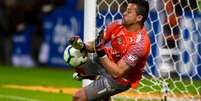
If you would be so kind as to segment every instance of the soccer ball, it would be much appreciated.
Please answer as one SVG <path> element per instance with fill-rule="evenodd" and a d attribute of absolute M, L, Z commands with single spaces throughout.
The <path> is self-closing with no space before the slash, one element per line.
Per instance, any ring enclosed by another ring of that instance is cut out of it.
<path fill-rule="evenodd" d="M 79 52 L 81 51 L 75 48 L 70 45 L 68 45 L 64 52 L 64 61 L 66 62 L 68 66 L 73 67 L 78 67 L 83 64 L 87 62 L 88 59 L 86 55 L 85 58 L 81 52 Z"/>

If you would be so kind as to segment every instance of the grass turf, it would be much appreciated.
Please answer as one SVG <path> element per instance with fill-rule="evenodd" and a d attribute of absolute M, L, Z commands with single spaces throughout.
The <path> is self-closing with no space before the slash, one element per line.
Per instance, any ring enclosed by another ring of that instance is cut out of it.
<path fill-rule="evenodd" d="M 81 86 L 81 82 L 76 81 L 72 79 L 73 70 L 58 69 L 42 68 L 33 68 L 29 69 L 25 68 L 20 68 L 2 67 L 1 65 L 0 70 L 0 84 L 9 84 L 26 85 L 40 85 L 47 86 L 64 87 L 68 86 L 69 87 L 79 87 Z"/>
<path fill-rule="evenodd" d="M 48 68 L 15 68 L 8 66 L 0 66 L 0 97 L 0 101 L 48 101 L 71 101 L 72 95 L 65 94 L 61 93 L 52 93 L 37 91 L 23 90 L 7 88 L 3 88 L 1 85 L 7 85 L 12 84 L 19 85 L 42 86 L 63 87 L 67 87 L 80 88 L 81 86 L 81 82 L 73 80 L 72 78 L 73 70 L 60 69 Z M 169 83 L 171 91 L 178 93 L 189 93 L 195 95 L 199 95 L 201 92 L 201 80 L 193 80 L 190 84 L 189 80 L 180 81 L 177 79 L 173 80 L 173 79 L 164 80 Z M 135 92 L 152 92 L 158 93 L 162 91 L 162 86 L 157 84 L 158 81 L 150 78 L 145 77 L 141 82 L 137 90 L 132 91 Z M 34 99 L 35 100 L 30 100 L 30 99 Z M 116 101 L 120 101 L 122 100 L 118 100 Z"/>
<path fill-rule="evenodd" d="M 63 94 L 61 93 L 59 94 L 55 93 L 51 93 L 36 91 L 23 90 L 15 89 L 3 88 L 1 85 L 13 84 L 18 85 L 29 85 L 44 86 L 63 87 L 74 87 L 76 88 L 81 87 L 81 82 L 76 81 L 72 79 L 72 75 L 73 71 L 71 70 L 62 69 L 44 68 L 33 68 L 29 69 L 25 68 L 14 68 L 7 66 L 0 66 L 0 101 L 31 101 L 31 99 L 35 99 L 39 101 L 71 101 L 72 95 Z"/>

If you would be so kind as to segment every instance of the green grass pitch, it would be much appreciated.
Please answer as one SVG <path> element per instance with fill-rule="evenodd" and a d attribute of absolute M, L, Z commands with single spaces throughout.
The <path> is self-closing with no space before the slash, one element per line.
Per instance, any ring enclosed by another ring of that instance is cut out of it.
<path fill-rule="evenodd" d="M 6 88 L 2 85 L 10 85 L 41 86 L 49 86 L 59 88 L 69 87 L 76 88 L 80 88 L 81 86 L 81 82 L 73 80 L 72 76 L 73 72 L 73 70 L 65 69 L 45 68 L 40 67 L 40 68 L 34 67 L 36 68 L 15 68 L 7 66 L 0 66 L 0 101 L 71 101 L 72 99 L 72 94 L 59 93 L 55 93 L 39 91 L 24 90 L 20 89 Z M 186 80 L 182 81 L 182 82 L 177 79 L 173 80 L 173 79 L 164 80 L 169 83 L 171 91 L 175 93 L 182 93 L 186 92 L 193 95 L 197 95 L 201 94 L 201 80 L 191 80 L 193 81 Z M 162 92 L 162 87 L 158 85 L 156 85 L 157 80 L 152 79 L 148 77 L 145 77 L 141 82 L 137 90 L 132 91 L 135 93 L 142 92 L 150 92 L 160 93 L 161 90 Z M 121 100 L 115 100 L 118 101 L 123 101 Z M 131 100 L 125 100 L 128 101 L 133 101 Z M 177 80 L 177 82 L 174 81 Z M 180 92 L 183 91 L 185 92 Z"/>
<path fill-rule="evenodd" d="M 33 68 L 29 69 L 21 68 L 14 68 L 2 66 L 0 66 L 0 101 L 71 101 L 72 99 L 72 95 L 65 94 L 59 93 L 53 93 L 25 90 L 21 90 L 17 89 L 5 88 L 1 86 L 10 84 L 21 85 L 41 86 L 45 86 L 62 87 L 72 87 L 76 88 L 81 87 L 81 82 L 76 81 L 72 79 L 72 75 L 73 71 L 71 70 L 60 69 L 40 68 Z"/>

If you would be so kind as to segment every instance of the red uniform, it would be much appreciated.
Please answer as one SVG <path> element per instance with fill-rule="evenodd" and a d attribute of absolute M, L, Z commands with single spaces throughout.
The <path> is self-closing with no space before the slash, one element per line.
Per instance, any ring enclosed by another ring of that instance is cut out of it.
<path fill-rule="evenodd" d="M 131 83 L 132 87 L 135 88 L 139 82 L 144 72 L 144 69 L 148 55 L 149 55 L 150 47 L 150 41 L 145 28 L 137 32 L 128 32 L 124 26 L 117 22 L 113 22 L 113 23 L 109 25 L 104 33 L 103 37 L 106 42 L 111 42 L 111 47 L 105 49 L 108 57 L 110 57 L 108 58 L 116 63 L 121 59 L 123 58 L 125 62 L 129 65 L 130 69 L 128 73 L 123 77 L 121 78 L 124 78 Z M 121 80 L 120 80 L 120 82 L 125 82 Z"/>

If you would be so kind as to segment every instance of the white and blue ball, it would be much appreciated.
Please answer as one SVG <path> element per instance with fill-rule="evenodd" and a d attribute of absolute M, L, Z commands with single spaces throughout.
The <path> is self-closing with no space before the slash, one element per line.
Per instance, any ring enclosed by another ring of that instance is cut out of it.
<path fill-rule="evenodd" d="M 82 53 L 81 54 L 80 50 L 76 49 L 70 45 L 68 45 L 64 52 L 64 61 L 66 62 L 68 66 L 73 67 L 78 67 L 83 64 L 87 62 L 87 57 L 84 57 Z"/>

